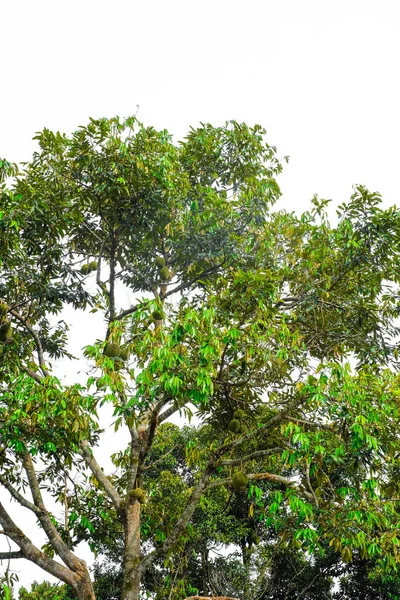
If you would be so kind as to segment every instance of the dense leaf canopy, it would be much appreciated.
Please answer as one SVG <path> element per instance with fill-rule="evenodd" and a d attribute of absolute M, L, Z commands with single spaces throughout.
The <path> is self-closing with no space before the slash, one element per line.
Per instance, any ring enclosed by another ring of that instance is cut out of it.
<path fill-rule="evenodd" d="M 0 243 L 0 483 L 13 499 L 35 514 L 49 541 L 41 551 L 18 527 L 0 504 L 0 523 L 17 548 L 12 554 L 28 558 L 72 587 L 80 599 L 96 598 L 86 567 L 74 550 L 84 538 L 95 552 L 114 547 L 123 557 L 121 598 L 136 600 L 159 568 L 170 570 L 163 589 L 176 585 L 177 556 L 181 565 L 188 561 L 188 547 L 197 552 L 203 528 L 208 528 L 206 539 L 240 546 L 245 564 L 260 541 L 279 537 L 281 544 L 304 552 L 335 553 L 346 563 L 356 554 L 361 560 L 380 559 L 381 569 L 394 568 L 397 562 L 399 439 L 398 317 L 399 313 L 400 213 L 396 208 L 382 209 L 380 195 L 357 185 L 349 202 L 339 207 L 334 224 L 328 220 L 328 202 L 314 197 L 309 211 L 301 215 L 272 208 L 281 194 L 276 179 L 282 168 L 261 127 L 230 122 L 219 129 L 206 124 L 191 130 L 182 143 L 174 143 L 169 133 L 141 125 L 135 118 L 93 120 L 70 136 L 45 130 L 36 137 L 40 148 L 22 170 L 1 160 Z M 83 353 L 91 368 L 87 381 L 63 383 L 55 376 L 58 358 L 73 361 L 69 345 L 74 320 L 72 308 L 96 313 L 102 324 Z M 113 406 L 115 431 L 124 428 L 131 438 L 125 449 L 112 456 L 115 472 L 106 474 L 95 458 L 102 428 L 101 411 L 105 403 Z M 163 423 L 176 413 L 190 418 L 195 412 L 202 425 L 197 430 L 175 429 Z M 61 520 L 45 504 L 49 496 L 64 506 Z M 192 592 L 187 577 L 174 597 Z"/>

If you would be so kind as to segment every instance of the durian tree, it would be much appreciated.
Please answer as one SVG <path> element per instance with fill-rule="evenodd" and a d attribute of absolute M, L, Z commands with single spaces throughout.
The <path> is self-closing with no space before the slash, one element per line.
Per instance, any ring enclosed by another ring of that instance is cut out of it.
<path fill-rule="evenodd" d="M 329 546 L 349 562 L 354 551 L 366 558 L 380 556 L 386 569 L 396 565 L 397 555 L 399 439 L 399 384 L 396 335 L 399 304 L 400 212 L 395 208 L 383 209 L 380 196 L 358 185 L 332 225 L 327 217 L 327 201 L 312 199 L 310 210 L 301 215 L 271 209 L 281 195 L 276 180 L 282 167 L 262 128 L 231 122 L 220 128 L 205 124 L 191 130 L 183 141 L 175 144 L 169 133 L 141 125 L 135 118 L 94 120 L 69 136 L 45 130 L 36 136 L 39 149 L 22 169 L 1 160 L 0 257 L 1 338 L 0 343 L 0 481 L 2 492 L 34 515 L 48 542 L 40 549 L 12 517 L 4 500 L 0 505 L 0 523 L 13 548 L 0 553 L 0 559 L 28 559 L 72 588 L 79 600 L 94 600 L 96 596 L 88 569 L 75 547 L 86 538 L 94 552 L 100 548 L 112 520 L 119 524 L 123 554 L 121 600 L 138 600 L 152 566 L 177 554 L 194 523 L 195 510 L 218 490 L 227 495 L 244 494 L 257 512 L 260 527 L 275 527 L 284 543 L 313 553 Z M 209 429 L 207 445 L 189 441 L 186 458 L 195 466 L 192 483 L 180 492 L 178 503 L 164 503 L 162 492 L 178 484 L 167 470 L 150 481 L 144 474 L 153 467 L 151 450 L 162 424 L 175 415 L 189 417 L 194 413 Z M 56 376 L 57 360 L 73 361 L 68 344 L 75 309 L 97 312 L 103 324 L 83 353 L 91 368 L 86 383 L 63 382 Z M 97 458 L 102 429 L 111 425 L 128 433 L 130 440 L 122 454 L 113 455 L 114 471 L 107 474 Z M 101 408 L 108 403 L 114 408 L 112 424 L 101 422 Z M 48 507 L 49 498 L 61 504 L 62 518 Z"/>

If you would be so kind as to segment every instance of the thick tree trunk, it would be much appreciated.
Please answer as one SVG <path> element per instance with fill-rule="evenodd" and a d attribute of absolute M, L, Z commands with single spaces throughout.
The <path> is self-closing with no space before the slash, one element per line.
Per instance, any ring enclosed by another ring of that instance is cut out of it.
<path fill-rule="evenodd" d="M 209 597 L 203 596 L 190 596 L 192 597 L 188 597 L 184 600 L 239 600 L 241 599 L 231 597 L 223 596 L 207 596 Z"/>
<path fill-rule="evenodd" d="M 125 548 L 123 568 L 123 584 L 121 600 L 140 600 L 140 595 L 141 571 L 140 564 L 140 554 L 141 550 L 140 543 L 140 503 L 136 501 L 126 507 L 125 528 Z"/>
<path fill-rule="evenodd" d="M 96 598 L 92 583 L 88 575 L 84 574 L 79 578 L 80 580 L 78 584 L 73 586 L 73 588 L 77 596 L 78 600 L 96 600 Z"/>

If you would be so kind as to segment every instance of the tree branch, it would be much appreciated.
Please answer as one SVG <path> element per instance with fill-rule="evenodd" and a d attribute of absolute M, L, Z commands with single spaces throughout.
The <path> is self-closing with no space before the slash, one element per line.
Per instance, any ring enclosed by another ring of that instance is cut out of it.
<path fill-rule="evenodd" d="M 211 460 L 202 475 L 197 485 L 194 489 L 186 506 L 170 534 L 165 540 L 162 545 L 154 550 L 141 560 L 141 569 L 143 573 L 152 563 L 156 558 L 156 557 L 166 553 L 177 541 L 189 522 L 195 510 L 200 499 L 207 487 L 207 483 L 215 468 L 214 461 Z"/>
<path fill-rule="evenodd" d="M 37 373 L 31 369 L 25 366 L 26 365 L 21 365 L 20 367 L 23 372 L 24 372 L 41 384 L 43 383 L 43 378 Z"/>
<path fill-rule="evenodd" d="M 25 558 L 22 552 L 23 551 L 11 551 L 7 552 L 0 552 L 0 560 L 9 560 L 14 559 Z"/>
<path fill-rule="evenodd" d="M 174 294 L 190 287 L 198 281 L 204 277 L 209 275 L 216 271 L 219 267 L 219 265 L 207 270 L 203 272 L 195 278 L 189 282 L 180 284 L 172 289 L 159 295 L 162 302 L 168 297 Z M 129 308 L 122 311 L 119 314 L 115 316 L 113 320 L 120 320 L 129 315 L 135 312 L 142 306 L 147 303 L 139 302 L 138 304 L 134 305 Z"/>
<path fill-rule="evenodd" d="M 180 409 L 179 408 L 179 407 L 175 405 L 172 405 L 159 415 L 158 419 L 158 423 L 162 423 Z"/>
<path fill-rule="evenodd" d="M 38 356 L 39 365 L 45 377 L 49 377 L 49 373 L 46 367 L 44 357 L 43 348 L 39 337 L 35 330 L 29 325 L 24 317 L 14 310 L 10 310 L 10 312 L 27 330 L 34 339 Z"/>
<path fill-rule="evenodd" d="M 20 530 L 11 518 L 0 502 L 0 523 L 4 530 L 4 533 L 19 547 L 24 557 L 65 583 L 72 586 L 77 586 L 77 576 L 71 570 L 52 559 L 48 557 L 42 552 L 34 546 L 30 539 Z"/>
<path fill-rule="evenodd" d="M 110 324 L 115 318 L 115 265 L 116 267 L 115 255 L 118 243 L 117 240 L 117 235 L 116 231 L 113 231 L 110 252 L 110 270 L 109 293 L 109 311 L 110 313 L 109 318 Z"/>
<path fill-rule="evenodd" d="M 261 427 L 256 430 L 252 430 L 248 433 L 232 441 L 217 448 L 210 459 L 190 497 L 180 517 L 176 523 L 172 531 L 161 546 L 150 553 L 142 559 L 141 568 L 143 572 L 151 565 L 155 558 L 167 552 L 176 542 L 188 524 L 195 510 L 202 495 L 208 488 L 207 484 L 211 476 L 219 465 L 218 462 L 219 458 L 228 451 L 242 444 L 259 433 L 267 430 L 282 420 L 284 413 L 283 412 L 273 417 Z M 257 474 L 252 477 L 255 479 L 259 476 Z M 287 480 L 291 485 L 294 483 L 289 480 Z M 273 477 L 280 477 L 271 475 L 271 481 Z"/>
<path fill-rule="evenodd" d="M 315 500 L 313 495 L 305 490 L 299 487 L 296 481 L 290 479 L 285 477 L 274 474 L 263 472 L 265 473 L 261 473 L 249 474 L 247 476 L 250 481 L 257 481 L 262 480 L 282 484 L 288 487 L 296 487 L 300 493 L 304 495 L 307 499 L 312 501 L 315 505 Z M 224 485 L 230 485 L 232 481 L 232 478 L 220 479 L 222 480 L 213 481 L 207 485 L 206 490 L 207 490 Z"/>
<path fill-rule="evenodd" d="M 72 571 L 77 572 L 81 571 L 84 564 L 69 548 L 62 539 L 50 516 L 45 506 L 31 456 L 25 453 L 22 458 L 23 463 L 27 476 L 34 503 L 39 510 L 36 514 L 52 546 L 63 561 Z"/>
<path fill-rule="evenodd" d="M 28 500 L 21 494 L 6 480 L 0 477 L 0 484 L 3 485 L 14 499 L 23 507 L 28 509 L 38 516 L 41 512 L 39 508 Z"/>
<path fill-rule="evenodd" d="M 325 430 L 332 431 L 332 427 L 333 425 L 321 423 L 310 421 L 303 419 L 296 418 L 289 415 L 287 415 L 283 417 L 284 420 L 294 422 L 292 423 L 300 424 L 319 429 L 323 429 Z"/>
<path fill-rule="evenodd" d="M 264 450 L 256 451 L 246 456 L 240 458 L 229 460 L 222 461 L 218 463 L 218 466 L 234 466 L 242 463 L 248 461 L 265 456 L 273 454 L 277 452 L 283 451 L 283 448 L 279 447 L 276 447 Z"/>
<path fill-rule="evenodd" d="M 119 494 L 94 457 L 87 441 L 82 441 L 80 448 L 80 453 L 86 464 L 92 472 L 98 482 L 103 488 L 113 503 L 119 513 L 121 509 L 122 499 Z"/>
<path fill-rule="evenodd" d="M 280 483 L 290 487 L 296 486 L 296 482 L 288 478 L 281 476 L 264 472 L 266 473 L 262 473 L 248 474 L 247 476 L 249 480 L 264 480 L 276 483 Z M 232 478 L 227 478 L 213 481 L 207 485 L 207 490 L 224 485 L 228 485 L 232 483 Z M 312 494 L 307 494 L 310 496 Z"/>

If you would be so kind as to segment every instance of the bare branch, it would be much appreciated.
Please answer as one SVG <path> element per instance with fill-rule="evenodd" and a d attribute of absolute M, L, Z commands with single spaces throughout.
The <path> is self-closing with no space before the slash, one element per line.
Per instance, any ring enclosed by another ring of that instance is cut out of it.
<path fill-rule="evenodd" d="M 27 452 L 22 459 L 27 476 L 34 503 L 39 510 L 37 514 L 39 520 L 53 548 L 60 556 L 63 561 L 72 571 L 77 572 L 81 571 L 84 564 L 80 559 L 78 559 L 63 540 L 53 522 L 50 515 L 45 506 L 31 456 Z"/>
<path fill-rule="evenodd" d="M 23 496 L 6 480 L 2 477 L 0 477 L 0 484 L 3 485 L 14 499 L 22 506 L 28 509 L 34 513 L 38 516 L 41 512 L 39 508 L 32 503 Z"/>
<path fill-rule="evenodd" d="M 86 464 L 88 466 L 99 483 L 103 488 L 113 503 L 118 512 L 120 512 L 121 508 L 122 499 L 108 477 L 105 474 L 103 470 L 97 462 L 93 455 L 92 450 L 90 449 L 87 441 L 82 441 L 80 448 L 80 453 Z"/>
<path fill-rule="evenodd" d="M 289 415 L 283 416 L 283 420 L 289 421 L 297 424 L 301 424 L 309 427 L 331 431 L 332 431 L 333 424 L 327 424 L 310 421 L 303 419 L 296 418 Z"/>
<path fill-rule="evenodd" d="M 22 552 L 23 551 L 11 551 L 7 552 L 0 552 L 0 560 L 9 560 L 14 559 L 25 558 Z"/>
<path fill-rule="evenodd" d="M 182 283 L 170 290 L 160 294 L 160 300 L 163 301 L 168 297 L 172 295 L 185 289 L 189 288 L 193 285 L 198 281 L 207 276 L 216 272 L 220 265 L 218 265 L 204 271 L 194 279 L 186 283 Z M 134 313 L 141 307 L 147 303 L 141 302 L 137 303 L 139 304 L 134 305 L 115 316 L 113 320 L 120 320 L 127 316 Z"/>
<path fill-rule="evenodd" d="M 247 476 L 249 480 L 263 480 L 272 482 L 276 483 L 280 483 L 290 487 L 297 486 L 295 481 L 285 477 L 265 472 L 266 473 L 262 473 L 248 474 Z M 224 479 L 213 481 L 207 485 L 207 490 L 224 485 L 230 485 L 232 481 L 232 478 L 228 478 Z M 312 494 L 307 494 L 310 496 Z"/>
<path fill-rule="evenodd" d="M 36 372 L 29 368 L 24 365 L 21 365 L 20 367 L 23 372 L 24 372 L 37 381 L 37 382 L 42 384 L 43 382 L 43 378 Z"/>
<path fill-rule="evenodd" d="M 15 310 L 10 310 L 10 312 L 27 330 L 34 339 L 38 356 L 39 365 L 45 377 L 50 376 L 45 364 L 43 348 L 39 337 L 35 330 L 30 326 L 26 319 Z"/>
<path fill-rule="evenodd" d="M 0 502 L 0 523 L 3 528 L 4 532 L 20 549 L 24 557 L 37 565 L 64 582 L 72 586 L 77 586 L 77 576 L 68 568 L 47 556 L 37 548 L 33 544 L 29 538 L 20 530 L 11 518 Z"/>
<path fill-rule="evenodd" d="M 117 235 L 116 231 L 113 231 L 110 252 L 110 269 L 109 292 L 108 296 L 109 298 L 109 321 L 112 322 L 115 318 L 115 271 L 116 263 L 115 256 L 118 243 L 117 239 Z"/>
<path fill-rule="evenodd" d="M 171 405 L 171 406 L 164 411 L 164 412 L 159 415 L 158 419 L 158 423 L 161 423 L 167 419 L 180 409 L 179 408 L 179 407 L 175 405 Z"/>
<path fill-rule="evenodd" d="M 189 522 L 199 502 L 201 497 L 206 490 L 208 481 L 215 469 L 215 465 L 213 460 L 211 460 L 204 471 L 199 481 L 193 490 L 189 500 L 181 515 L 170 534 L 159 548 L 157 548 L 142 559 L 141 564 L 142 572 L 150 566 L 157 556 L 165 554 L 177 541 Z"/>
<path fill-rule="evenodd" d="M 252 460 L 265 456 L 267 456 L 279 452 L 283 451 L 283 447 L 275 447 L 264 450 L 256 451 L 250 454 L 240 458 L 229 460 L 222 461 L 218 463 L 218 466 L 233 466 Z"/>
<path fill-rule="evenodd" d="M 310 477 L 310 465 L 309 462 L 306 466 L 306 470 L 305 473 L 306 477 L 307 487 L 313 498 L 316 505 L 317 506 L 319 506 L 319 503 L 317 497 L 311 484 Z"/>

